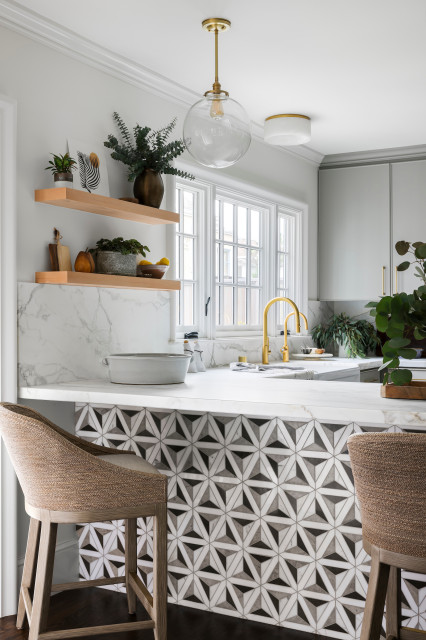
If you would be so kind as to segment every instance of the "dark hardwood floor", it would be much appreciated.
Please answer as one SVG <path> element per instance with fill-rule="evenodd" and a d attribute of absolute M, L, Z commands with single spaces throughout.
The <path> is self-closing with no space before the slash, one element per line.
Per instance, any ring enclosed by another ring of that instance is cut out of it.
<path fill-rule="evenodd" d="M 203 611 L 177 605 L 168 605 L 168 640 L 312 640 L 320 637 L 302 632 Z M 128 615 L 126 597 L 122 594 L 102 589 L 89 588 L 81 590 L 63 592 L 52 597 L 49 618 L 49 630 L 80 627 L 129 621 L 136 618 Z M 0 640 L 27 640 L 28 630 L 18 631 L 15 626 L 15 615 L 0 619 Z M 150 630 L 126 633 L 106 634 L 97 637 L 101 640 L 152 640 L 154 633 Z M 137 619 L 146 619 L 147 615 L 142 607 L 138 602 Z"/>

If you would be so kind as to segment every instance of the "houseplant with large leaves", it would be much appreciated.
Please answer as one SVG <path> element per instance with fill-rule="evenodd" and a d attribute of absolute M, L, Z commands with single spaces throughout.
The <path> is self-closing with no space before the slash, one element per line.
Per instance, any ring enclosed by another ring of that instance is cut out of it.
<path fill-rule="evenodd" d="M 416 357 L 416 350 L 411 347 L 413 340 L 426 340 L 426 243 L 422 242 L 410 243 L 406 241 L 398 241 L 395 246 L 397 253 L 408 258 L 397 266 L 398 271 L 405 271 L 411 267 L 415 268 L 415 275 L 420 281 L 420 285 L 411 295 L 404 292 L 382 297 L 379 302 L 371 302 L 366 305 L 371 308 L 370 314 L 375 317 L 377 330 L 386 334 L 387 339 L 382 348 L 383 356 L 383 364 L 381 369 L 386 369 L 384 376 L 384 384 L 391 382 L 396 386 L 409 384 L 412 379 L 412 371 L 400 368 L 400 358 L 412 359 Z"/>

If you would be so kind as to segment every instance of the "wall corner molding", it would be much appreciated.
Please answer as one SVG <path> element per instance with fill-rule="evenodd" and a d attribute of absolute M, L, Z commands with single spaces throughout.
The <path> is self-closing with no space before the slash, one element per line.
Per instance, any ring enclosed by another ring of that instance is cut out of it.
<path fill-rule="evenodd" d="M 196 92 L 125 57 L 111 51 L 44 17 L 12 0 L 0 0 L 0 25 L 52 48 L 79 61 L 89 65 L 109 74 L 118 79 L 145 90 L 150 93 L 186 107 L 190 106 L 201 98 Z M 324 155 L 302 144 L 301 146 L 291 148 L 275 147 L 280 152 L 306 161 L 319 167 Z M 265 144 L 263 137 L 263 124 L 253 121 L 252 126 L 253 137 Z"/>
<path fill-rule="evenodd" d="M 324 156 L 319 169 L 334 168 L 370 164 L 401 162 L 426 159 L 426 144 L 412 146 L 354 152 L 339 154 L 333 154 Z"/>

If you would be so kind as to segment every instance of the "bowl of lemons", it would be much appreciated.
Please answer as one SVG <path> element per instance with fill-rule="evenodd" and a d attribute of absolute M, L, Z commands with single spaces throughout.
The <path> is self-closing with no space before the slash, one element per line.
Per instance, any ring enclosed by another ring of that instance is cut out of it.
<path fill-rule="evenodd" d="M 137 276 L 141 277 L 150 278 L 160 279 L 164 277 L 169 268 L 170 263 L 168 258 L 164 257 L 156 263 L 153 263 L 147 260 L 141 260 L 137 266 Z"/>

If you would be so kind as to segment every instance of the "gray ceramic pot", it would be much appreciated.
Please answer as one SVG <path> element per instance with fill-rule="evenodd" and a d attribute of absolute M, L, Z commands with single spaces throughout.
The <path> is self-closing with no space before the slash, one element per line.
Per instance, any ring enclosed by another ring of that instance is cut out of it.
<path fill-rule="evenodd" d="M 106 251 L 98 251 L 96 254 L 96 269 L 98 273 L 117 275 L 136 276 L 137 256 L 133 254 L 124 255 L 118 252 Z"/>

